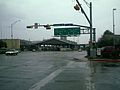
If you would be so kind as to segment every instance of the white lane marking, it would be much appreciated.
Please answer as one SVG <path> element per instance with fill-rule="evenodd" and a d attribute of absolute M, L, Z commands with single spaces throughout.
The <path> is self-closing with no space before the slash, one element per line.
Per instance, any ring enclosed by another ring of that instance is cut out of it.
<path fill-rule="evenodd" d="M 29 90 L 40 90 L 40 88 L 44 86 L 48 83 L 54 78 L 62 72 L 66 67 L 71 66 L 71 64 L 75 63 L 72 61 L 70 62 L 65 66 L 64 66 L 50 74 L 50 75 L 38 82 L 33 85 Z"/>
<path fill-rule="evenodd" d="M 94 70 L 92 69 L 94 69 L 90 64 L 92 63 L 88 62 L 87 65 L 88 63 L 86 70 L 87 68 L 88 73 L 88 77 L 86 79 L 86 86 L 87 90 L 96 90 L 95 87 L 95 83 L 94 85 L 93 78 Z"/>

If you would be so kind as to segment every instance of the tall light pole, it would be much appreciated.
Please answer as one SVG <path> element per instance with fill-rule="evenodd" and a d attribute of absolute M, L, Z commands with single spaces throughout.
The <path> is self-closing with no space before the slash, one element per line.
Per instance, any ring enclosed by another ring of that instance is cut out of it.
<path fill-rule="evenodd" d="M 113 8 L 113 46 L 115 46 L 115 22 L 114 19 L 115 21 L 114 16 L 114 12 L 116 9 L 117 8 Z"/>
<path fill-rule="evenodd" d="M 16 20 L 18 21 L 14 21 L 11 25 L 11 48 L 13 48 L 13 25 L 14 25 L 18 22 L 20 22 L 20 20 Z"/>
<path fill-rule="evenodd" d="M 17 24 L 15 23 L 22 21 L 20 20 L 16 20 L 18 21 L 14 21 L 11 25 L 11 39 L 13 39 L 13 25 Z"/>
<path fill-rule="evenodd" d="M 90 46 L 92 49 L 92 40 L 93 42 L 92 37 L 92 2 L 90 2 Z"/>

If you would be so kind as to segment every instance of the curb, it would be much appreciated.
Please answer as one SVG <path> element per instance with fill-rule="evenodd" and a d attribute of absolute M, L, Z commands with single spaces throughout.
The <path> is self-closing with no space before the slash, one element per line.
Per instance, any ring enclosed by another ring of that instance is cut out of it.
<path fill-rule="evenodd" d="M 114 59 L 94 59 L 90 61 L 102 62 L 120 62 L 120 58 L 119 60 L 117 59 L 112 60 Z"/>

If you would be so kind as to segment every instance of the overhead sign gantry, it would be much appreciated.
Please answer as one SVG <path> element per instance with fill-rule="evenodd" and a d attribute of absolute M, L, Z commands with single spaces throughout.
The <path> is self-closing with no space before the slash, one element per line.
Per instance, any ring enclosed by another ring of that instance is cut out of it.
<path fill-rule="evenodd" d="M 58 37 L 59 36 L 77 36 L 81 34 L 90 34 L 90 27 L 89 26 L 85 26 L 71 23 L 67 23 L 53 24 L 44 24 L 34 23 L 34 25 L 27 26 L 26 28 L 28 28 L 33 29 L 31 28 L 38 29 L 39 27 L 43 27 L 47 29 L 48 30 L 50 30 L 52 26 L 53 27 L 59 27 L 64 26 L 64 28 L 54 28 L 54 36 Z M 94 41 L 96 41 L 96 33 L 95 28 L 92 28 L 93 40 Z"/>

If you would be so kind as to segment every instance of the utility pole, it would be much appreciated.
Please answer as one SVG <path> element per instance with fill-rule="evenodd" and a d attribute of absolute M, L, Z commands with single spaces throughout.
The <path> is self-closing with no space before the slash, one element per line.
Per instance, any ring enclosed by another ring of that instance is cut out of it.
<path fill-rule="evenodd" d="M 3 27 L 1 25 L 1 39 L 3 39 L 2 36 L 2 31 Z"/>
<path fill-rule="evenodd" d="M 92 3 L 90 1 L 90 48 L 91 50 L 89 51 L 92 51 L 92 46 L 93 48 L 92 41 Z M 91 52 L 90 53 L 91 55 Z"/>

